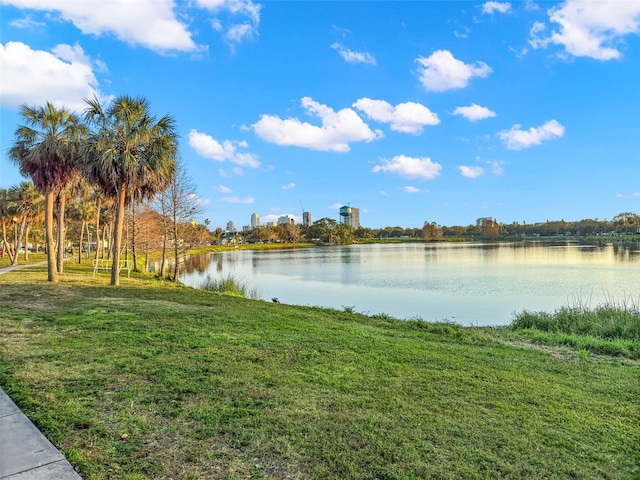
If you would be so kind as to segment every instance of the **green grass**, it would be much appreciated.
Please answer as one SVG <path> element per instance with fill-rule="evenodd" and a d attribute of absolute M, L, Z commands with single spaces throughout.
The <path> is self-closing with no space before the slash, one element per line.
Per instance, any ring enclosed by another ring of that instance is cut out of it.
<path fill-rule="evenodd" d="M 581 304 L 563 307 L 553 312 L 532 312 L 526 311 L 518 313 L 510 326 L 513 331 L 526 336 L 537 343 L 552 345 L 566 345 L 598 354 L 613 355 L 640 359 L 640 310 L 638 302 L 630 297 L 616 302 L 611 300 L 594 308 Z"/>
<path fill-rule="evenodd" d="M 214 292 L 235 296 L 249 298 L 256 300 L 260 300 L 260 293 L 255 288 L 251 287 L 244 282 L 230 275 L 226 276 L 218 279 L 214 279 L 209 276 L 198 286 L 199 289 Z"/>
<path fill-rule="evenodd" d="M 624 358 L 603 356 L 595 359 L 580 346 L 569 356 L 552 347 L 532 348 L 530 340 L 508 329 L 462 327 L 454 324 L 395 320 L 385 315 L 370 317 L 353 312 L 277 304 L 194 289 L 136 274 L 121 280 L 121 288 L 109 287 L 107 275 L 90 276 L 87 267 L 68 264 L 58 286 L 45 283 L 46 266 L 0 276 L 0 385 L 88 479 L 101 479 L 464 479 L 636 479 L 640 474 L 640 366 Z"/>

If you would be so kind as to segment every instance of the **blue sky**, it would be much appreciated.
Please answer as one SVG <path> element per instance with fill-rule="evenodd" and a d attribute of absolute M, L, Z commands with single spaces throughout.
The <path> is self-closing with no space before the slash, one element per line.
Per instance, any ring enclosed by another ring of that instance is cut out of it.
<path fill-rule="evenodd" d="M 479 217 L 493 217 L 504 223 L 589 218 L 610 219 L 620 212 L 640 212 L 640 0 L 539 2 L 409 1 L 370 1 L 128 0 L 77 1 L 65 0 L 0 0 L 0 187 L 8 187 L 23 180 L 5 156 L 20 120 L 16 112 L 19 104 L 38 105 L 48 101 L 82 112 L 84 98 L 96 96 L 105 102 L 118 95 L 145 95 L 156 115 L 172 114 L 177 121 L 181 156 L 196 185 L 203 218 L 222 228 L 231 219 L 237 227 L 248 224 L 254 211 L 266 222 L 286 213 L 300 219 L 303 206 L 316 219 L 337 218 L 339 205 L 359 207 L 361 225 L 373 228 L 389 226 L 421 227 L 425 220 L 445 225 L 469 225 Z"/>

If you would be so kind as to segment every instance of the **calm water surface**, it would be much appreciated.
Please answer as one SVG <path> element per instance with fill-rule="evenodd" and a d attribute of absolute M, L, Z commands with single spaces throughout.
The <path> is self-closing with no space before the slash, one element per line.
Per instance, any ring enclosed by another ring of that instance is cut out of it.
<path fill-rule="evenodd" d="M 198 287 L 208 276 L 215 278 L 232 276 L 258 291 L 265 301 L 277 296 L 282 303 L 338 308 L 352 308 L 356 311 L 371 314 L 385 313 L 393 317 L 405 319 L 418 317 L 430 321 L 449 320 L 465 325 L 504 325 L 510 323 L 515 313 L 523 310 L 548 311 L 567 305 L 587 304 L 593 307 L 609 300 L 619 301 L 630 299 L 637 303 L 640 298 L 640 242 L 622 245 L 584 245 L 568 242 L 551 244 L 518 242 L 486 244 L 390 244 L 300 248 L 288 250 L 242 250 L 204 255 L 189 261 L 181 278 L 185 284 Z"/>

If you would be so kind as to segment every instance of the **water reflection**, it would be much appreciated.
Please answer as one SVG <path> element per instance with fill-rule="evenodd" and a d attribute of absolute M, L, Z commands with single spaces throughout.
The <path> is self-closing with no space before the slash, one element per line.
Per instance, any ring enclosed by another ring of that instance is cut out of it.
<path fill-rule="evenodd" d="M 193 257 L 185 264 L 184 283 L 195 287 L 209 275 L 213 278 L 230 275 L 258 290 L 265 300 L 276 296 L 284 303 L 333 307 L 353 306 L 358 312 L 385 313 L 400 318 L 420 317 L 426 320 L 454 320 L 463 324 L 508 324 L 517 310 L 551 310 L 576 302 L 599 304 L 608 299 L 640 295 L 639 242 L 612 244 L 582 244 L 566 240 L 552 243 L 532 242 L 462 244 L 432 244 L 354 245 L 338 247 L 316 247 L 286 250 L 236 250 Z"/>

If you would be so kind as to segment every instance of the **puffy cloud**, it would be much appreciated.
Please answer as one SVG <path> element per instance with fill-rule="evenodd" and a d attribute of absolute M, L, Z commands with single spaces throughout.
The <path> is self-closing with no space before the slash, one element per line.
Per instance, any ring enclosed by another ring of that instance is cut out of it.
<path fill-rule="evenodd" d="M 345 47 L 339 43 L 335 42 L 337 43 L 332 44 L 331 48 L 336 50 L 342 57 L 346 62 L 351 63 L 362 63 L 372 65 L 376 65 L 376 60 L 374 56 L 369 53 L 365 52 L 358 52 L 350 50 Z"/>
<path fill-rule="evenodd" d="M 404 188 L 403 186 L 403 191 L 407 193 L 418 193 L 422 191 L 416 187 L 412 186 L 405 186 Z"/>
<path fill-rule="evenodd" d="M 255 200 L 251 197 L 240 198 L 238 197 L 224 197 L 220 200 L 227 203 L 238 204 L 253 204 Z"/>
<path fill-rule="evenodd" d="M 349 143 L 361 141 L 369 142 L 382 137 L 380 130 L 372 131 L 352 109 L 346 108 L 337 112 L 325 105 L 320 104 L 309 97 L 302 97 L 301 104 L 310 115 L 315 115 L 321 119 L 321 126 L 313 125 L 295 118 L 282 119 L 277 116 L 269 115 L 262 115 L 259 121 L 251 126 L 256 134 L 265 141 L 284 146 L 295 146 L 324 151 L 346 152 L 350 150 Z"/>
<path fill-rule="evenodd" d="M 497 12 L 500 13 L 506 13 L 510 11 L 512 6 L 510 2 L 505 2 L 489 1 L 482 4 L 482 14 L 493 14 Z"/>
<path fill-rule="evenodd" d="M 290 183 L 285 185 L 284 184 L 281 188 L 284 190 L 287 190 L 292 189 L 296 187 L 296 184 L 294 183 Z"/>
<path fill-rule="evenodd" d="M 34 105 L 43 104 L 49 101 L 59 107 L 64 106 L 69 109 L 81 112 L 87 107 L 82 98 L 91 98 L 95 96 L 103 100 L 107 100 L 99 91 L 98 82 L 92 68 L 91 61 L 79 45 L 73 46 L 62 44 L 54 48 L 52 52 L 31 49 L 31 47 L 21 42 L 9 42 L 4 45 L 0 44 L 0 71 L 2 71 L 2 82 L 0 86 L 0 106 L 7 108 L 15 108 L 21 104 Z"/>
<path fill-rule="evenodd" d="M 374 166 L 372 172 L 385 172 L 395 174 L 401 177 L 412 179 L 424 179 L 428 180 L 436 178 L 440 173 L 443 166 L 426 157 L 420 158 L 410 157 L 403 155 L 394 156 L 391 160 L 385 159 L 382 160 L 382 164 Z"/>
<path fill-rule="evenodd" d="M 258 168 L 260 163 L 256 155 L 249 153 L 237 151 L 240 148 L 246 149 L 248 145 L 246 141 L 235 141 L 225 140 L 221 143 L 210 136 L 193 129 L 188 133 L 188 140 L 189 144 L 196 152 L 200 156 L 222 162 L 228 160 L 237 165 L 244 167 Z"/>
<path fill-rule="evenodd" d="M 482 62 L 477 62 L 473 64 L 467 64 L 457 59 L 448 50 L 438 50 L 428 57 L 419 57 L 415 60 L 419 65 L 418 71 L 421 82 L 426 90 L 431 91 L 439 92 L 466 87 L 472 77 L 486 77 L 493 71 L 488 65 Z"/>
<path fill-rule="evenodd" d="M 258 30 L 262 5 L 255 3 L 251 0 L 196 0 L 196 5 L 215 13 L 220 13 L 225 12 L 229 14 L 226 24 L 218 18 L 213 19 L 212 24 L 213 29 L 224 34 L 225 39 L 229 42 L 234 43 L 239 43 L 246 39 L 252 38 L 258 34 Z"/>
<path fill-rule="evenodd" d="M 506 130 L 499 132 L 499 138 L 504 142 L 508 149 L 513 150 L 521 150 L 534 146 L 541 145 L 543 141 L 562 137 L 565 131 L 565 127 L 555 120 L 551 120 L 539 127 L 533 127 L 528 130 L 522 130 L 520 125 L 516 124 L 510 130 Z"/>
<path fill-rule="evenodd" d="M 484 174 L 485 173 L 483 168 L 478 166 L 459 166 L 458 168 L 463 176 L 469 178 L 475 178 Z"/>
<path fill-rule="evenodd" d="M 460 115 L 466 118 L 471 121 L 475 121 L 488 118 L 495 117 L 496 113 L 485 107 L 472 103 L 470 106 L 458 107 L 454 110 L 453 115 Z"/>
<path fill-rule="evenodd" d="M 124 0 L 80 1 L 58 0 L 2 0 L 3 4 L 23 9 L 40 10 L 51 12 L 59 12 L 61 19 L 72 23 L 85 34 L 100 35 L 111 33 L 124 42 L 141 46 L 156 51 L 192 51 L 198 49 L 185 25 L 177 20 L 173 10 L 175 1 L 171 0 L 142 0 L 130 1 Z"/>
<path fill-rule="evenodd" d="M 397 131 L 408 133 L 420 133 L 425 125 L 436 125 L 440 123 L 438 116 L 423 105 L 419 103 L 411 102 L 402 103 L 394 106 L 383 100 L 374 100 L 367 98 L 363 98 L 356 101 L 352 106 L 357 109 L 363 112 L 371 119 L 382 122 L 391 124 L 391 129 Z"/>
<path fill-rule="evenodd" d="M 222 185 L 218 185 L 213 187 L 214 189 L 215 190 L 221 193 L 228 194 L 228 193 L 232 193 L 232 189 L 226 186 Z"/>
<path fill-rule="evenodd" d="M 546 29 L 544 24 L 537 22 L 531 30 L 531 36 L 530 45 L 534 48 L 545 48 L 551 44 L 562 45 L 568 54 L 579 57 L 583 56 L 605 61 L 619 58 L 623 55 L 617 48 L 625 34 L 640 33 L 640 1 L 632 1 L 602 0 L 598 1 L 584 0 L 568 0 L 562 4 L 548 10 L 550 21 L 559 25 L 559 30 L 553 30 L 549 37 L 541 35 Z"/>

